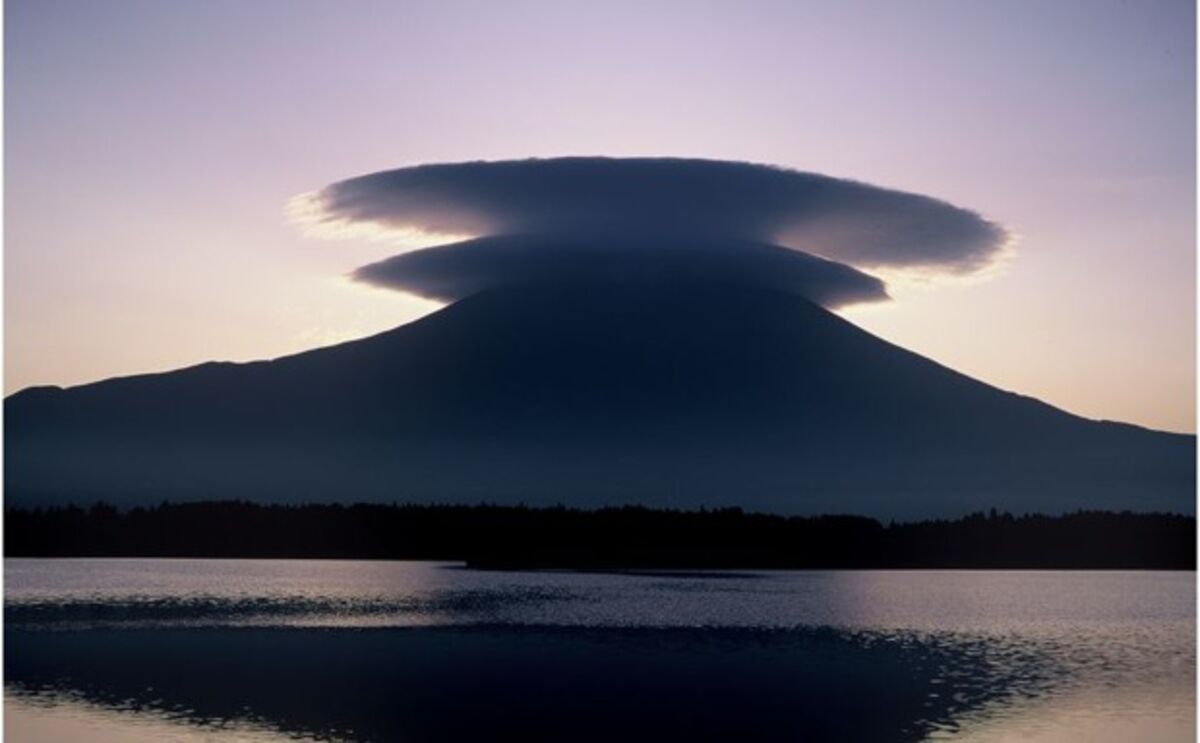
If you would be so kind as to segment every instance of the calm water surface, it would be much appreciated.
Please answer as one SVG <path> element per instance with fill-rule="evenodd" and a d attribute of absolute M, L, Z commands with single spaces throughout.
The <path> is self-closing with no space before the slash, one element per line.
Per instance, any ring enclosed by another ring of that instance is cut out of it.
<path fill-rule="evenodd" d="M 6 731 L 8 740 L 440 740 L 520 735 L 523 739 L 701 738 L 755 740 L 1192 740 L 1195 727 L 1195 573 L 915 571 L 653 573 L 481 572 L 445 564 L 402 562 L 210 560 L 5 560 Z"/>

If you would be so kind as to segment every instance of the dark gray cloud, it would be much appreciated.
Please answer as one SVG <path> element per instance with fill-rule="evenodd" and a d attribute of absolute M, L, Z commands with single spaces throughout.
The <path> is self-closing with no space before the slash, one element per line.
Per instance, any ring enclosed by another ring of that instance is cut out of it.
<path fill-rule="evenodd" d="M 1006 240 L 1005 230 L 975 213 L 929 197 L 816 174 L 745 163 L 690 159 L 622 159 L 576 157 L 555 159 L 425 165 L 380 172 L 335 183 L 316 193 L 315 222 L 370 223 L 386 228 L 472 236 L 507 234 L 593 234 L 610 231 L 735 239 L 776 244 L 864 267 L 927 267 L 956 272 L 977 270 L 992 261 Z"/>
<path fill-rule="evenodd" d="M 443 301 L 454 301 L 487 289 L 545 283 L 582 282 L 625 282 L 666 283 L 718 281 L 759 286 L 799 294 L 827 307 L 887 299 L 883 282 L 848 266 L 773 245 L 733 241 L 703 242 L 609 235 L 589 238 L 560 238 L 552 236 L 511 236 L 489 237 L 402 254 L 358 269 L 353 276 L 361 281 Z"/>
<path fill-rule="evenodd" d="M 693 159 L 572 157 L 555 159 L 425 165 L 381 172 L 337 182 L 298 201 L 297 217 L 319 231 L 471 236 L 475 239 L 402 255 L 357 270 L 357 279 L 449 301 L 494 286 L 563 279 L 648 280 L 717 277 L 795 291 L 828 306 L 886 298 L 883 283 L 860 270 L 912 269 L 933 274 L 969 275 L 994 263 L 1009 238 L 1004 229 L 971 211 L 928 197 L 815 174 L 745 163 Z"/>

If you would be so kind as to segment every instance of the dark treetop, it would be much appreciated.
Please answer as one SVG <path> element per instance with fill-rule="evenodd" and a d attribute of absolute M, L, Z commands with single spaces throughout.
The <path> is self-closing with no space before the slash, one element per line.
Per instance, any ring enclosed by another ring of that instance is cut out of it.
<path fill-rule="evenodd" d="M 978 514 L 959 519 L 884 525 L 872 519 L 852 516 L 787 517 L 747 513 L 739 509 L 680 511 L 630 507 L 595 510 L 481 506 L 313 505 L 287 506 L 228 501 L 172 504 L 123 511 L 99 503 L 91 508 L 7 509 L 5 521 L 6 556 L 93 556 L 415 559 L 463 560 L 476 567 L 647 568 L 1060 568 L 1195 569 L 1195 518 L 1180 515 L 1082 512 L 1053 517 L 1036 515 Z"/>

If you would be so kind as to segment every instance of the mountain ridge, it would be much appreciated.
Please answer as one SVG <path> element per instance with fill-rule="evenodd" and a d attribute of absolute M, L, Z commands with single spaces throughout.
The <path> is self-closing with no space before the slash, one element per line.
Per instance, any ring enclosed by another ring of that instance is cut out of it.
<path fill-rule="evenodd" d="M 54 501 L 87 494 L 132 503 L 165 498 L 242 497 L 284 501 L 337 494 L 338 499 L 530 502 L 595 506 L 625 501 L 670 506 L 739 505 L 781 512 L 852 511 L 875 516 L 956 514 L 991 506 L 1052 512 L 1082 507 L 1150 508 L 1191 512 L 1194 437 L 1076 416 L 1037 399 L 988 385 L 872 335 L 806 300 L 785 293 L 714 284 L 579 284 L 488 290 L 380 334 L 265 361 L 205 363 L 167 372 L 121 377 L 64 389 L 28 388 L 6 398 L 8 490 L 19 502 Z"/>

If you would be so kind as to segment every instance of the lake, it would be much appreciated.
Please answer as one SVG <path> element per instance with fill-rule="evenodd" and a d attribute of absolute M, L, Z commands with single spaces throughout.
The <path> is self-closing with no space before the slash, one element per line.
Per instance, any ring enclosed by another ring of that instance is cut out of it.
<path fill-rule="evenodd" d="M 285 560 L 7 559 L 5 563 L 5 730 L 7 741 L 274 740 L 420 741 L 490 738 L 533 740 L 691 739 L 736 740 L 1188 741 L 1195 735 L 1195 573 L 1187 572 L 949 571 L 483 572 L 443 563 Z"/>

